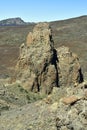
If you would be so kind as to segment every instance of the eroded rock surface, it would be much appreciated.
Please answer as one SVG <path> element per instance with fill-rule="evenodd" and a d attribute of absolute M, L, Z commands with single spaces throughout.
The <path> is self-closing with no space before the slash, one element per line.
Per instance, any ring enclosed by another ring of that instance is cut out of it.
<path fill-rule="evenodd" d="M 50 94 L 53 88 L 53 87 L 68 86 L 77 84 L 83 81 L 83 79 L 79 62 L 78 57 L 71 52 L 68 47 L 64 47 L 64 46 L 57 49 L 55 49 L 54 44 L 54 42 L 52 36 L 52 30 L 47 23 L 38 23 L 34 28 L 32 33 L 31 31 L 28 35 L 27 39 L 26 44 L 22 44 L 20 48 L 20 55 L 17 63 L 15 76 L 16 80 L 19 80 L 24 88 L 31 91 L 37 92 L 41 91 L 39 92 Z"/>
<path fill-rule="evenodd" d="M 81 71 L 81 68 L 79 63 L 79 59 L 77 55 L 71 52 L 69 48 L 67 47 L 61 46 L 63 47 L 59 47 L 57 50 L 58 57 L 59 63 L 59 85 L 62 86 L 70 86 L 77 85 L 79 83 L 83 82 L 83 75 Z"/>

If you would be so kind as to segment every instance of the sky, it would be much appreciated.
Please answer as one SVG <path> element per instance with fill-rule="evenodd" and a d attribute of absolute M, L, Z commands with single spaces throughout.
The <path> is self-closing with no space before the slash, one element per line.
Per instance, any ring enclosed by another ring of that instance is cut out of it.
<path fill-rule="evenodd" d="M 0 0 L 0 20 L 1 20 L 9 18 L 21 17 L 24 21 L 29 22 L 35 22 L 52 21 L 61 20 L 71 18 L 80 16 L 85 15 L 87 15 L 87 0 Z"/>

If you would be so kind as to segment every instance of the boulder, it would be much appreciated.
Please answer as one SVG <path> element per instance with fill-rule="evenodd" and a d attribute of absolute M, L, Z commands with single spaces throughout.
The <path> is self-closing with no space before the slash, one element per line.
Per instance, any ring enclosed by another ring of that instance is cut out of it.
<path fill-rule="evenodd" d="M 71 95 L 73 96 L 65 97 L 63 98 L 62 102 L 67 105 L 70 104 L 72 104 L 79 100 L 78 97 L 74 96 L 76 95 Z"/>

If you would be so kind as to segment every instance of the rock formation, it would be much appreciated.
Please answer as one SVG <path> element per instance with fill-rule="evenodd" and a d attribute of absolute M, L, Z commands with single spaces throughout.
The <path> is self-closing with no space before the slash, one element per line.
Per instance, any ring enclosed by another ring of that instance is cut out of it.
<path fill-rule="evenodd" d="M 55 50 L 54 43 L 52 36 L 52 31 L 48 24 L 46 23 L 39 23 L 39 24 L 35 26 L 33 32 L 29 33 L 28 37 L 27 38 L 26 44 L 23 43 L 20 47 L 20 53 L 16 67 L 15 72 L 14 80 L 18 81 L 20 82 L 9 85 L 6 85 L 0 84 L 0 100 L 0 130 L 15 130 L 13 129 L 20 130 L 86 130 L 87 128 L 87 82 L 83 82 L 83 76 L 81 70 L 81 69 L 77 55 L 76 55 L 70 51 L 68 47 L 63 46 L 56 49 Z M 37 99 L 43 99 L 41 100 L 35 100 L 35 96 Z M 32 97 L 33 95 L 34 102 L 32 101 Z M 33 92 L 40 92 L 38 93 L 31 93 Z M 25 89 L 29 90 L 29 92 L 25 90 Z M 40 98 L 41 97 L 38 98 L 38 96 L 43 96 Z M 45 94 L 50 94 L 48 95 Z"/>
<path fill-rule="evenodd" d="M 73 86 L 78 84 L 83 81 L 83 77 L 82 75 L 80 66 L 79 61 L 77 56 L 70 51 L 68 47 L 63 47 L 65 46 L 55 49 L 54 46 L 54 42 L 52 36 L 52 31 L 50 26 L 46 23 L 39 23 L 34 27 L 33 32 L 31 32 L 28 34 L 26 44 L 23 43 L 20 48 L 20 53 L 16 67 L 15 75 L 15 79 L 20 81 L 21 84 L 25 89 L 36 92 L 41 92 L 47 94 L 51 93 L 53 87 L 60 87 Z"/>
<path fill-rule="evenodd" d="M 63 46 L 57 49 L 59 64 L 59 85 L 62 86 L 68 86 L 66 87 L 71 86 L 75 85 L 73 86 L 79 85 L 77 84 L 83 82 L 83 76 L 81 70 L 80 63 L 79 65 L 79 60 L 76 54 L 72 53 L 68 47 L 65 47 Z"/>

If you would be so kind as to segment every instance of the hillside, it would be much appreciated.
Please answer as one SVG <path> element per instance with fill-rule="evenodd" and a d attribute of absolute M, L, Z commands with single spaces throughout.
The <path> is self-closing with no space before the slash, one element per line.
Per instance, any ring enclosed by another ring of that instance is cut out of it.
<path fill-rule="evenodd" d="M 73 52 L 77 53 L 80 59 L 81 64 L 84 72 L 87 72 L 87 66 L 86 68 L 87 62 L 87 16 L 80 16 L 82 17 L 75 18 L 59 21 L 54 21 L 49 23 L 52 28 L 53 32 L 53 36 L 54 42 L 56 47 L 63 45 L 70 47 L 70 48 Z M 16 26 L 0 26 L 0 54 L 1 56 L 0 65 L 1 63 L 0 72 L 1 75 L 3 71 L 4 71 L 8 73 L 7 70 L 11 72 L 8 70 L 10 66 L 12 71 L 12 64 L 13 63 L 14 63 L 13 65 L 15 65 L 18 55 L 18 49 L 20 44 L 26 41 L 26 37 L 28 33 L 28 32 L 32 31 L 33 28 L 35 24 L 28 24 L 30 25 Z M 9 62 L 8 63 L 4 61 L 4 57 L 6 60 L 7 58 Z M 13 60 L 15 62 L 12 62 Z M 4 70 L 7 69 L 6 71 Z M 11 49 L 10 47 L 11 45 Z"/>

